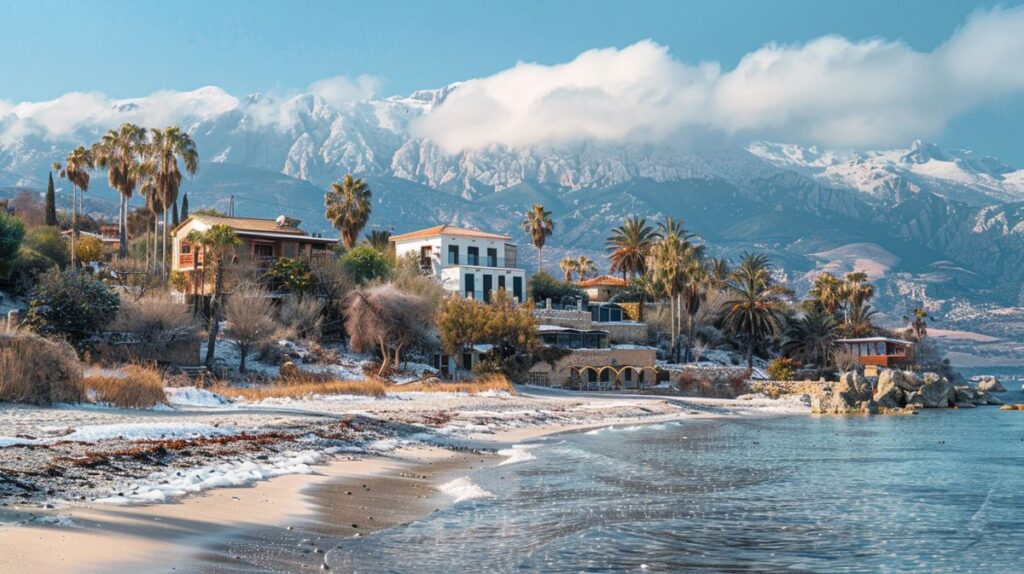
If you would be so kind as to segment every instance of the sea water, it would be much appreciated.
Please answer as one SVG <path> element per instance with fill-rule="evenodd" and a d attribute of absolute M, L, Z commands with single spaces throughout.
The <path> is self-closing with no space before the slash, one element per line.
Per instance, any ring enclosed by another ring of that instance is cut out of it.
<path fill-rule="evenodd" d="M 915 416 L 834 417 L 798 416 L 764 418 L 738 417 L 607 429 L 555 436 L 503 453 L 515 462 L 468 475 L 465 486 L 476 494 L 411 524 L 345 543 L 327 555 L 329 565 L 347 572 L 669 572 L 694 570 L 788 572 L 1024 572 L 1024 413 L 981 407 L 976 409 L 927 411 Z M 1003 399 L 1024 403 L 1024 392 L 1011 392 Z"/>

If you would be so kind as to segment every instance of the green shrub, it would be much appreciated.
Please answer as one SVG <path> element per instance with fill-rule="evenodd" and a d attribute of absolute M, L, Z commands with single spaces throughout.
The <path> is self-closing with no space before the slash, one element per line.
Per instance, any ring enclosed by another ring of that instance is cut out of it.
<path fill-rule="evenodd" d="M 371 247 L 363 245 L 353 248 L 344 255 L 341 260 L 342 268 L 357 284 L 363 285 L 377 279 L 386 279 L 391 275 L 392 267 L 387 257 Z"/>
<path fill-rule="evenodd" d="M 23 241 L 24 246 L 31 249 L 48 258 L 61 267 L 66 267 L 70 259 L 68 242 L 61 234 L 59 228 L 52 226 L 45 226 L 31 229 L 27 232 Z"/>
<path fill-rule="evenodd" d="M 769 376 L 772 380 L 785 381 L 793 380 L 796 370 L 801 366 L 798 362 L 792 359 L 785 357 L 779 357 L 771 361 L 767 369 Z"/>
<path fill-rule="evenodd" d="M 57 265 L 54 261 L 31 249 L 22 248 L 9 268 L 5 282 L 9 291 L 13 294 L 20 295 L 28 293 L 36 285 L 40 276 Z"/>
<path fill-rule="evenodd" d="M 55 335 L 66 337 L 69 342 L 77 347 L 85 340 L 97 334 L 116 317 L 120 304 L 119 296 L 103 283 L 83 273 L 51 269 L 41 276 L 38 283 L 30 294 L 26 323 L 38 333 L 45 336 Z"/>
<path fill-rule="evenodd" d="M 272 292 L 303 293 L 312 289 L 315 279 L 308 263 L 303 260 L 288 258 L 279 258 L 266 273 L 267 287 Z"/>
<path fill-rule="evenodd" d="M 556 303 L 560 302 L 566 298 L 585 298 L 583 291 L 572 283 L 559 280 L 546 273 L 542 272 L 533 275 L 528 282 L 528 295 L 533 301 L 542 303 L 549 298 Z"/>
<path fill-rule="evenodd" d="M 0 278 L 6 276 L 9 271 L 11 265 L 17 257 L 21 243 L 25 234 L 24 224 L 18 219 L 8 215 L 5 211 L 0 211 Z"/>

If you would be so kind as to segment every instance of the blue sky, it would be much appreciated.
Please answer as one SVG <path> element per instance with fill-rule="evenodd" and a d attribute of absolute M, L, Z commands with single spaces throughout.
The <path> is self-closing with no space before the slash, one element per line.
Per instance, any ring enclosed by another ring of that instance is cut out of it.
<path fill-rule="evenodd" d="M 0 101 L 48 100 L 70 91 L 98 91 L 113 97 L 138 96 L 165 89 L 186 90 L 212 84 L 238 95 L 259 91 L 301 89 L 324 77 L 367 74 L 382 78 L 380 93 L 390 95 L 498 73 L 522 61 L 552 64 L 567 62 L 589 48 L 624 47 L 647 38 L 668 49 L 674 59 L 687 64 L 716 60 L 726 70 L 733 68 L 742 56 L 772 42 L 795 45 L 831 33 L 856 41 L 874 38 L 903 42 L 916 51 L 930 52 L 950 37 L 976 9 L 991 8 L 995 4 L 957 1 L 741 1 L 713 2 L 531 1 L 281 2 L 253 1 L 19 2 L 0 4 Z M 1024 98 L 1020 94 L 986 101 L 951 119 L 938 141 L 998 155 L 1022 166 L 1024 154 L 1016 144 L 1024 130 Z"/>

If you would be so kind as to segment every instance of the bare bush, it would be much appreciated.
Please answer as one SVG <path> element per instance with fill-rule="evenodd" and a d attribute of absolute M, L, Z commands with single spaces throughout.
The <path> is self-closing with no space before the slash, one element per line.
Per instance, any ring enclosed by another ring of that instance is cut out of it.
<path fill-rule="evenodd" d="M 29 333 L 17 333 L 12 335 L 0 335 L 0 401 L 4 401 L 46 405 L 56 402 L 78 403 L 85 397 L 82 387 L 82 366 L 73 348 L 68 343 L 52 341 Z"/>
<path fill-rule="evenodd" d="M 313 340 L 318 340 L 321 336 L 325 303 L 313 297 L 297 295 L 287 298 L 281 306 L 278 315 L 280 323 L 287 327 L 300 339 Z"/>
<path fill-rule="evenodd" d="M 365 352 L 376 348 L 381 353 L 382 361 L 378 376 L 386 372 L 392 363 L 400 363 L 402 350 L 427 336 L 432 310 L 429 301 L 421 297 L 404 293 L 389 284 L 358 289 L 349 296 L 346 325 L 352 348 L 358 352 Z"/>
<path fill-rule="evenodd" d="M 264 341 L 270 338 L 279 325 L 273 320 L 273 307 L 271 299 L 265 291 L 258 289 L 242 289 L 232 294 L 226 302 L 225 309 L 228 322 L 225 334 L 232 339 L 240 354 L 239 372 L 246 373 L 246 359 L 251 350 Z"/>
<path fill-rule="evenodd" d="M 84 377 L 83 386 L 93 397 L 97 402 L 106 403 L 125 408 L 150 408 L 158 404 L 167 404 L 167 399 L 164 389 L 164 382 L 160 373 L 156 369 L 133 365 L 125 368 L 123 377 L 116 376 L 96 375 Z"/>

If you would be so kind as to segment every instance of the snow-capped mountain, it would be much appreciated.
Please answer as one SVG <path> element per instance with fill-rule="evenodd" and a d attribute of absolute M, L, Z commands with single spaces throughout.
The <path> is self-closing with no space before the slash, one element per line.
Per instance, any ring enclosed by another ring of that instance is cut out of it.
<path fill-rule="evenodd" d="M 1024 200 L 1024 170 L 1015 170 L 993 157 L 976 157 L 970 150 L 944 150 L 935 144 L 919 141 L 913 142 L 910 148 L 879 151 L 840 153 L 788 144 L 755 141 L 746 148 L 753 154 L 777 166 L 798 171 L 811 176 L 830 186 L 856 189 L 875 199 L 888 202 L 898 201 L 924 189 L 951 199 L 979 206 L 999 202 Z"/>

